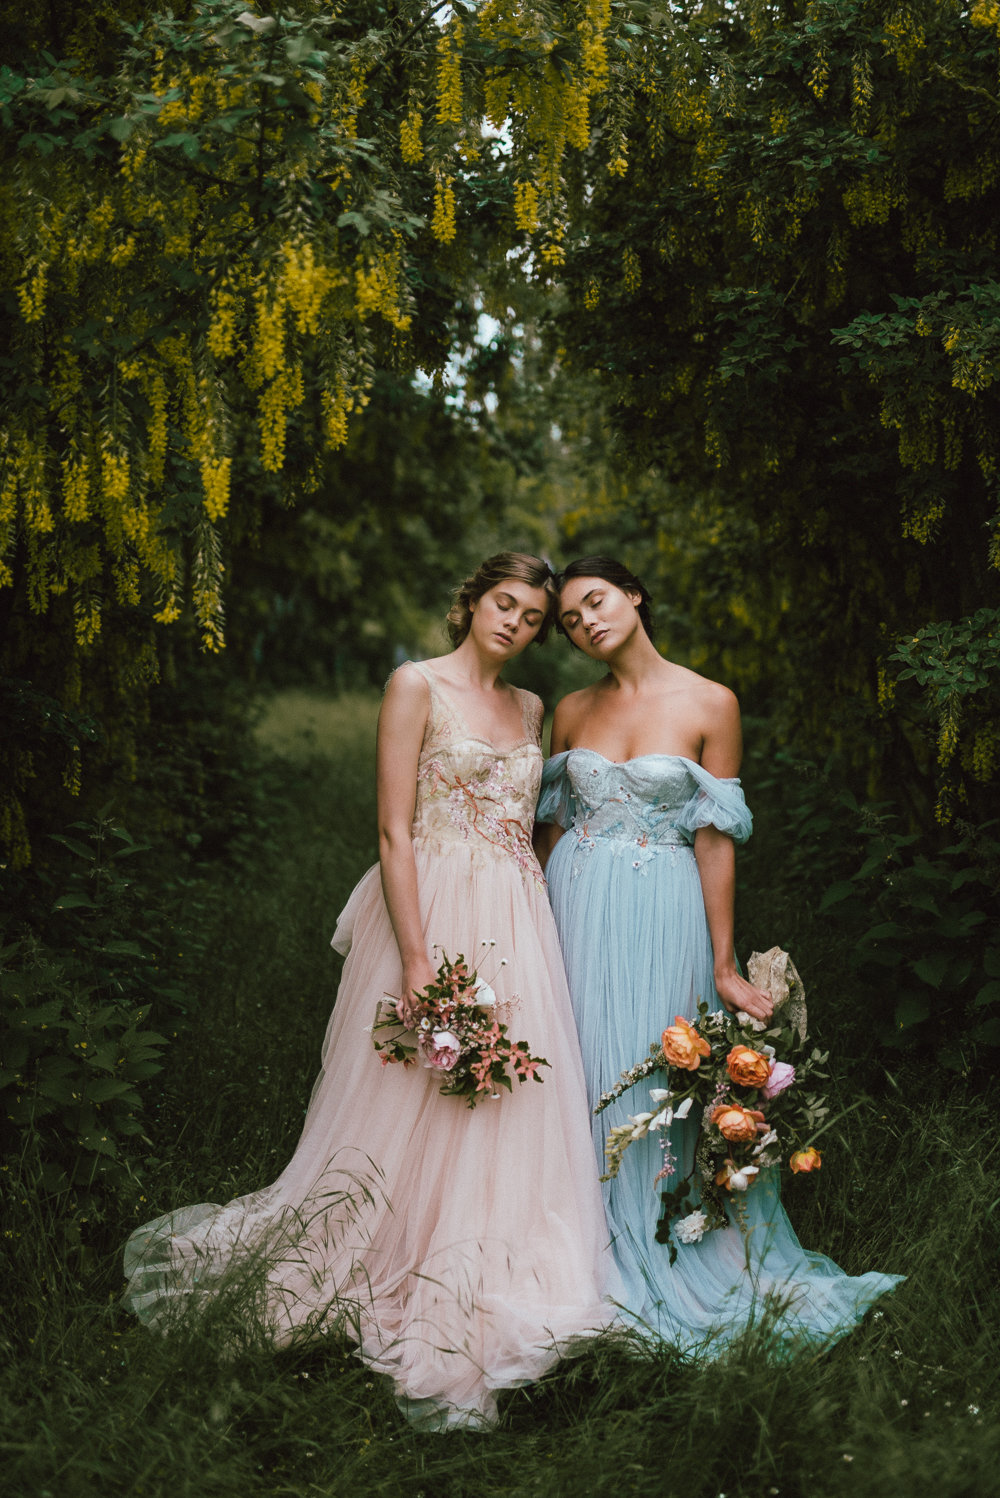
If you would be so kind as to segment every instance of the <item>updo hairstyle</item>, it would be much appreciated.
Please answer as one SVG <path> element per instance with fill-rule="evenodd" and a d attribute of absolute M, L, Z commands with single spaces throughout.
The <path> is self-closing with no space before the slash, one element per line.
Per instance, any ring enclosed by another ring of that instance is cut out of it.
<path fill-rule="evenodd" d="M 555 578 L 555 585 L 559 593 L 569 580 L 582 577 L 599 578 L 627 593 L 638 593 L 640 597 L 637 612 L 647 635 L 652 639 L 651 596 L 645 585 L 623 564 L 611 558 L 600 555 L 591 555 L 576 560 L 567 565 Z M 565 633 L 557 613 L 556 626 L 561 633 Z"/>
<path fill-rule="evenodd" d="M 540 643 L 547 635 L 552 621 L 557 595 L 551 568 L 540 558 L 530 554 L 504 551 L 487 558 L 474 573 L 455 590 L 454 601 L 446 619 L 448 633 L 453 647 L 457 647 L 468 636 L 472 618 L 472 605 L 486 593 L 508 579 L 514 579 L 536 588 L 544 589 L 548 600 L 544 620 L 533 642 Z"/>

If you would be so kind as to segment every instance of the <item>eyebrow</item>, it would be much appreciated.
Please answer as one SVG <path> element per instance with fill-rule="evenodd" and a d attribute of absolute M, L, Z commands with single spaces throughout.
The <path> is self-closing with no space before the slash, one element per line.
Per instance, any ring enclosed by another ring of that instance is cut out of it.
<path fill-rule="evenodd" d="M 498 596 L 508 601 L 517 608 L 519 606 L 518 601 L 512 594 L 505 592 L 500 592 Z M 528 606 L 524 609 L 526 613 L 537 613 L 541 618 L 544 614 L 544 611 L 533 606 Z"/>

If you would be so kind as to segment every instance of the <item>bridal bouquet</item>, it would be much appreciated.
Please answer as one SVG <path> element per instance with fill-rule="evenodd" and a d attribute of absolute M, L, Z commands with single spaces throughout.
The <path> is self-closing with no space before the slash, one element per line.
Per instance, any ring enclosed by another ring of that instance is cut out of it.
<path fill-rule="evenodd" d="M 491 986 L 480 979 L 461 954 L 453 963 L 445 954 L 434 982 L 406 1000 L 387 997 L 378 1004 L 372 1030 L 373 1044 L 383 1064 L 419 1065 L 442 1074 L 441 1094 L 463 1096 L 471 1109 L 485 1096 L 497 1096 L 498 1086 L 513 1091 L 513 1081 L 543 1080 L 536 1071 L 549 1063 L 543 1058 L 531 1055 L 525 1042 L 511 1041 L 497 1013 L 502 1006 Z"/>
<path fill-rule="evenodd" d="M 650 1132 L 662 1131 L 664 1160 L 657 1181 L 676 1172 L 667 1131 L 673 1121 L 686 1118 L 693 1108 L 700 1110 L 700 1126 L 692 1168 L 676 1185 L 661 1194 L 663 1209 L 655 1236 L 669 1247 L 671 1262 L 676 1258 L 675 1242 L 696 1243 L 708 1231 L 728 1226 L 727 1201 L 742 1226 L 744 1195 L 766 1171 L 780 1167 L 785 1156 L 793 1173 L 819 1170 L 821 1153 L 803 1141 L 820 1133 L 830 1111 L 822 1097 L 805 1090 L 807 1080 L 825 1076 L 819 1069 L 828 1057 L 817 1049 L 806 1055 L 806 1012 L 801 981 L 787 954 L 776 948 L 765 954 L 753 954 L 748 963 L 749 981 L 770 991 L 776 1007 L 767 1026 L 743 1013 L 711 1012 L 703 1002 L 693 1023 L 677 1015 L 643 1060 L 622 1075 L 622 1082 L 601 1097 L 595 1114 L 655 1072 L 664 1071 L 666 1085 L 649 1090 L 650 1107 L 611 1129 L 606 1145 L 609 1180 L 617 1174 L 627 1147 Z"/>

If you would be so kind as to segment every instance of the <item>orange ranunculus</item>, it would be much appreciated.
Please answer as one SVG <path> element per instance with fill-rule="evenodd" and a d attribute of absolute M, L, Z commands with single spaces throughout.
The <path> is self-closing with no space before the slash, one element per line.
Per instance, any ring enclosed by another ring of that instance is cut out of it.
<path fill-rule="evenodd" d="M 710 1121 L 718 1127 L 724 1138 L 732 1142 L 749 1142 L 756 1138 L 758 1122 L 764 1123 L 764 1114 L 758 1110 L 750 1110 L 737 1103 L 725 1103 L 715 1107 L 710 1116 Z"/>
<path fill-rule="evenodd" d="M 745 1045 L 737 1044 L 731 1050 L 727 1058 L 727 1068 L 731 1080 L 738 1085 L 749 1087 L 761 1088 L 768 1082 L 770 1071 L 770 1063 L 769 1058 Z"/>
<path fill-rule="evenodd" d="M 661 1039 L 664 1055 L 667 1063 L 678 1068 L 692 1071 L 698 1068 L 702 1057 L 711 1055 L 711 1046 L 694 1028 L 688 1021 L 678 1015 L 673 1025 L 664 1030 Z"/>
<path fill-rule="evenodd" d="M 795 1173 L 816 1171 L 821 1167 L 821 1153 L 813 1147 L 795 1152 L 790 1159 L 790 1168 Z"/>

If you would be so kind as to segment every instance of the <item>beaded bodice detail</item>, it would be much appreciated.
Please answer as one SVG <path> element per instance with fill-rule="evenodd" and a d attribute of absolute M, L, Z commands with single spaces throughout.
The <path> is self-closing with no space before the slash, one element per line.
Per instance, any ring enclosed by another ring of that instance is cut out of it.
<path fill-rule="evenodd" d="M 742 842 L 750 835 L 752 820 L 738 779 L 716 778 L 695 762 L 677 755 L 649 754 L 618 764 L 594 750 L 582 747 L 556 754 L 545 766 L 537 820 L 562 825 L 575 845 L 574 874 L 581 871 L 580 859 L 600 848 L 615 858 L 624 857 L 643 875 L 656 856 L 669 854 L 672 859 L 693 857 L 694 836 L 699 828 L 711 825 Z"/>
<path fill-rule="evenodd" d="M 441 852 L 462 845 L 475 855 L 501 855 L 513 858 L 525 875 L 543 883 L 530 839 L 542 768 L 540 737 L 543 708 L 537 696 L 518 688 L 524 737 L 501 748 L 471 734 L 458 707 L 426 663 L 413 663 L 430 686 L 431 706 L 418 763 L 416 804 L 412 831 L 415 845 L 432 845 Z"/>
<path fill-rule="evenodd" d="M 697 789 L 683 759 L 660 755 L 647 756 L 624 763 L 611 762 L 593 750 L 577 749 L 569 752 L 567 770 L 576 802 L 573 830 L 582 843 L 600 837 L 620 842 L 641 862 L 659 847 L 688 847 L 693 841 L 693 834 L 675 822 Z"/>

